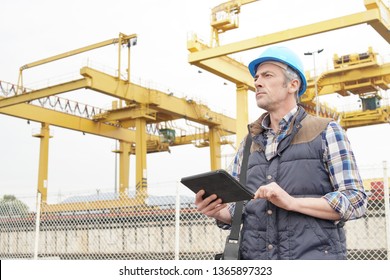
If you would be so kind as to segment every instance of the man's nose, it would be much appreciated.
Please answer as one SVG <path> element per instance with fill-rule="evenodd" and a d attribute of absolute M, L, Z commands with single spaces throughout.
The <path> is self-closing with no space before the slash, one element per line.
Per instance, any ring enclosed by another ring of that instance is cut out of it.
<path fill-rule="evenodd" d="M 264 86 L 263 85 L 261 80 L 259 77 L 255 79 L 254 84 L 256 88 Z"/>

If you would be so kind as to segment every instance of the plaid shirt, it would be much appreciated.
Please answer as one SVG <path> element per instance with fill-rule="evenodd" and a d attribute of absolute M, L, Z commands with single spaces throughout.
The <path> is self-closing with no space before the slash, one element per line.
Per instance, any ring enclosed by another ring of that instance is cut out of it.
<path fill-rule="evenodd" d="M 329 173 L 329 177 L 334 191 L 326 194 L 323 196 L 328 202 L 331 207 L 340 214 L 341 220 L 345 221 L 359 218 L 364 215 L 367 202 L 367 198 L 351 147 L 346 135 L 341 127 L 335 121 L 331 121 L 322 134 L 322 143 L 323 161 Z M 298 107 L 296 107 L 284 117 L 279 124 L 279 129 L 276 133 L 269 127 L 270 121 L 268 116 L 265 117 L 262 124 L 265 136 L 265 155 L 268 161 L 276 155 L 278 145 L 285 136 L 289 128 L 292 119 L 296 112 Z M 242 141 L 233 161 L 226 170 L 238 180 L 242 161 L 244 146 L 245 141 Z M 231 212 L 234 207 L 229 207 Z"/>

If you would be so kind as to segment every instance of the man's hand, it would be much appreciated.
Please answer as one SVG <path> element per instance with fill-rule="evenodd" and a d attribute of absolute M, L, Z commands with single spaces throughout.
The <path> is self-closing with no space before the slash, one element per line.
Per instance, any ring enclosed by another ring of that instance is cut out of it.
<path fill-rule="evenodd" d="M 200 190 L 196 195 L 195 200 L 195 204 L 197 208 L 197 211 L 209 217 L 211 217 L 226 223 L 230 225 L 231 219 L 231 217 L 229 212 L 227 209 L 227 203 L 223 204 L 221 199 L 217 197 L 218 196 L 214 194 L 209 196 L 204 199 L 203 198 L 205 192 L 204 190 Z"/>
<path fill-rule="evenodd" d="M 298 212 L 304 214 L 318 218 L 330 220 L 340 220 L 340 214 L 335 211 L 328 203 L 327 200 L 321 197 L 317 198 L 306 197 L 296 198 L 290 195 L 276 183 L 272 181 L 272 183 L 259 187 L 255 194 L 254 199 L 265 199 L 269 201 L 278 207 L 285 209 L 285 210 Z"/>
<path fill-rule="evenodd" d="M 272 183 L 259 187 L 255 194 L 254 199 L 265 199 L 269 201 L 275 205 L 286 210 L 290 210 L 294 209 L 295 198 L 291 196 L 275 182 L 272 182 Z"/>

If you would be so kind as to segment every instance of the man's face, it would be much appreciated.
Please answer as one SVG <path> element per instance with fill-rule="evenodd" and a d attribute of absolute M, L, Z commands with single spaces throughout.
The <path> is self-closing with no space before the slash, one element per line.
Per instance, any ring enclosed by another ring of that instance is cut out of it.
<path fill-rule="evenodd" d="M 254 83 L 256 90 L 256 96 L 257 106 L 268 111 L 269 112 L 277 109 L 284 104 L 286 100 L 289 96 L 288 92 L 289 90 L 288 84 L 286 80 L 285 73 L 286 66 L 283 64 L 271 62 L 265 62 L 258 66 L 256 74 L 254 78 Z"/>

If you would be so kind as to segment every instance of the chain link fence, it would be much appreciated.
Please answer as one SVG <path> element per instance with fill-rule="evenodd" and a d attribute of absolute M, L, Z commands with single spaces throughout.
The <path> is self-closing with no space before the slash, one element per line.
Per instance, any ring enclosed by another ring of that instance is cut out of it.
<path fill-rule="evenodd" d="M 70 197 L 57 204 L 38 204 L 36 211 L 31 211 L 22 198 L 11 195 L 4 195 L 0 201 L 0 259 L 122 259 L 145 260 L 166 260 L 175 259 L 208 260 L 213 259 L 215 254 L 223 251 L 225 240 L 228 232 L 218 228 L 213 220 L 197 212 L 193 202 L 194 196 L 154 196 L 150 195 L 146 200 L 130 195 L 124 198 L 112 193 L 100 193 L 92 195 L 81 195 Z M 370 196 L 367 213 L 363 218 L 346 223 L 348 259 L 371 260 L 390 259 L 389 229 L 388 188 L 387 171 L 385 167 L 368 167 L 361 169 L 366 176 L 364 181 L 365 187 Z"/>

